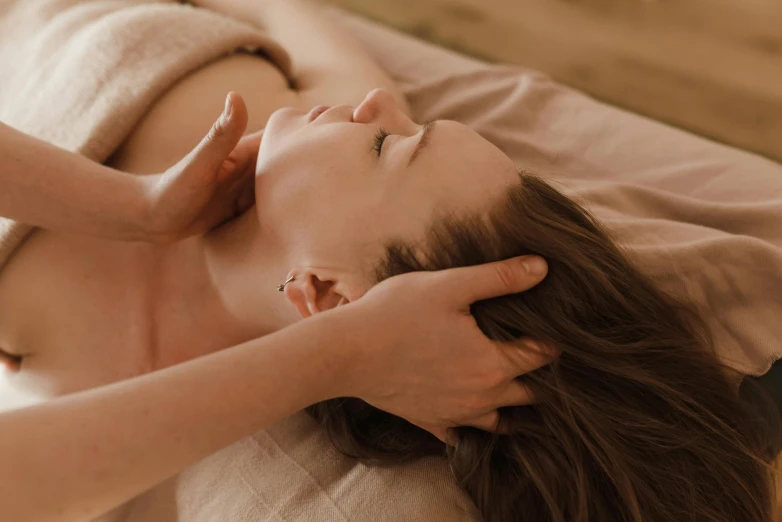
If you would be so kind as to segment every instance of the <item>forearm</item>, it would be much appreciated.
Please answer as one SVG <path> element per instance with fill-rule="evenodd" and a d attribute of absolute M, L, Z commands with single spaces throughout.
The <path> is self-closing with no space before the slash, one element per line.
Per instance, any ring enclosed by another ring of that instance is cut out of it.
<path fill-rule="evenodd" d="M 82 521 L 96 517 L 214 452 L 313 403 L 341 395 L 346 380 L 339 373 L 345 366 L 333 333 L 341 330 L 318 316 L 264 338 L 119 383 L 62 397 L 44 404 L 0 414 L 0 443 L 2 519 L 18 521 Z"/>
<path fill-rule="evenodd" d="M 102 236 L 106 230 L 125 230 L 130 239 L 135 232 L 136 223 L 135 217 L 142 213 L 138 191 L 130 182 L 130 176 L 32 137 L 0 123 L 0 216 L 11 218 L 31 225 L 62 232 L 70 232 Z"/>

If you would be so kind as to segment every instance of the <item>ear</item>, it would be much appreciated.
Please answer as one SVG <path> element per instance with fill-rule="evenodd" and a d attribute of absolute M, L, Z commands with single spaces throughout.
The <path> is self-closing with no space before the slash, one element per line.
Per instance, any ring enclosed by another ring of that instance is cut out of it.
<path fill-rule="evenodd" d="M 291 282 L 285 285 L 284 294 L 288 301 L 295 306 L 302 318 L 306 318 L 317 313 L 331 309 L 350 302 L 358 297 L 349 290 L 350 286 L 336 274 L 326 269 L 310 268 L 293 270 L 288 277 L 295 277 Z"/>

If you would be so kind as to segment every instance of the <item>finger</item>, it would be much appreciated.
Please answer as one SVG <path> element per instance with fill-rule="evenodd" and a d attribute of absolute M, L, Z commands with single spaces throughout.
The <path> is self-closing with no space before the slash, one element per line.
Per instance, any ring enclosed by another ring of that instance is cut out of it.
<path fill-rule="evenodd" d="M 523 256 L 502 261 L 467 267 L 452 268 L 442 272 L 443 284 L 459 293 L 465 304 L 471 304 L 476 301 L 524 291 L 531 288 L 543 280 L 547 272 L 547 264 L 540 256 Z"/>
<path fill-rule="evenodd" d="M 254 176 L 247 172 L 241 165 L 237 165 L 234 172 L 223 180 L 216 188 L 227 195 L 237 195 L 247 186 L 248 182 L 253 181 L 254 183 Z"/>
<path fill-rule="evenodd" d="M 224 182 L 235 176 L 239 171 L 236 159 L 233 157 L 227 157 L 222 163 L 218 175 L 218 181 Z"/>
<path fill-rule="evenodd" d="M 224 170 L 224 163 L 235 148 L 242 136 L 247 125 L 248 117 L 244 100 L 236 93 L 232 92 L 227 95 L 224 111 L 214 124 L 205 138 L 181 162 L 183 168 L 196 169 L 200 172 L 210 172 L 218 174 Z"/>
<path fill-rule="evenodd" d="M 441 441 L 446 444 L 451 446 L 455 446 L 458 442 L 458 438 L 455 431 L 450 428 L 439 426 L 423 426 L 423 428 L 430 432 Z"/>
<path fill-rule="evenodd" d="M 515 380 L 508 383 L 507 389 L 497 398 L 496 404 L 494 404 L 494 408 L 513 406 L 525 406 L 537 402 L 537 398 L 531 388 L 525 384 Z"/>
<path fill-rule="evenodd" d="M 559 356 L 562 351 L 555 347 L 526 337 L 523 337 L 510 342 L 497 343 L 498 347 L 505 356 L 507 363 L 506 370 L 508 378 L 514 378 L 542 367 L 550 363 Z"/>
<path fill-rule="evenodd" d="M 265 128 L 260 130 L 246 135 L 240 140 L 239 147 L 243 149 L 253 150 L 257 151 L 260 146 L 264 133 Z"/>
<path fill-rule="evenodd" d="M 236 166 L 235 170 L 243 177 L 248 177 L 254 175 L 261 139 L 263 135 L 263 130 L 244 136 L 239 142 L 235 148 L 230 154 L 229 159 L 234 161 Z"/>
<path fill-rule="evenodd" d="M 251 178 L 246 181 L 244 185 L 240 190 L 236 200 L 237 214 L 245 213 L 255 202 L 255 187 L 254 178 Z"/>
<path fill-rule="evenodd" d="M 442 427 L 437 427 L 433 428 L 427 428 L 427 430 L 444 443 L 448 444 L 447 442 L 446 428 Z"/>
<path fill-rule="evenodd" d="M 222 184 L 214 194 L 213 199 L 225 203 L 215 206 L 216 211 L 221 213 L 223 218 L 226 220 L 234 218 L 246 212 L 254 203 L 255 196 L 254 189 L 254 177 L 237 178 Z"/>
<path fill-rule="evenodd" d="M 503 426 L 499 426 L 500 418 L 498 413 L 495 409 L 491 412 L 471 420 L 464 424 L 481 429 L 488 432 L 502 433 L 506 433 L 507 429 Z"/>

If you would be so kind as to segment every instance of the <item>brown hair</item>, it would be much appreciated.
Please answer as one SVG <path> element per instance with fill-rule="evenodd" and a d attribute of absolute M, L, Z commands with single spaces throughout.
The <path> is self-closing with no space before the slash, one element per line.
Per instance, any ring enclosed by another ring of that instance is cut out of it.
<path fill-rule="evenodd" d="M 697 315 L 655 287 L 650 280 L 633 267 L 617 245 L 586 210 L 537 177 L 523 173 L 521 183 L 511 189 L 488 216 L 442 219 L 432 228 L 423 249 L 399 242 L 391 244 L 377 270 L 378 281 L 404 272 L 472 265 L 532 253 L 544 256 L 550 267 L 545 281 L 527 292 L 475 303 L 472 311 L 482 331 L 492 339 L 509 340 L 526 335 L 559 348 L 562 354 L 552 363 L 518 379 L 532 387 L 539 401 L 532 406 L 501 408 L 499 418 L 510 434 L 501 436 L 470 427 L 457 427 L 458 443 L 450 448 L 424 430 L 355 398 L 334 399 L 311 406 L 307 411 L 322 424 L 338 451 L 372 465 L 391 465 L 430 455 L 445 455 L 460 486 L 471 496 L 486 522 L 529 520 L 537 522 L 654 522 L 692 521 L 771 522 L 774 495 L 771 441 L 779 440 L 779 422 L 765 428 L 757 418 L 776 408 L 765 395 L 764 412 L 754 410 L 739 397 L 737 382 L 742 377 L 718 361 L 707 330 Z"/>

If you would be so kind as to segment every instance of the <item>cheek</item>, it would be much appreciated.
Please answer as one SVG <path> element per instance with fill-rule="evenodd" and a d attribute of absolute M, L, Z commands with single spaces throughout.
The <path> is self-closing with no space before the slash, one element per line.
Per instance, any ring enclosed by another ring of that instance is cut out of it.
<path fill-rule="evenodd" d="M 348 176 L 347 165 L 339 166 L 329 162 L 329 157 L 320 160 L 312 155 L 298 158 L 287 155 L 273 158 L 257 176 L 255 186 L 257 211 L 260 219 L 281 233 L 301 235 L 329 235 L 336 232 L 346 232 L 352 221 L 352 217 L 358 214 L 358 208 L 365 199 L 366 188 Z"/>
<path fill-rule="evenodd" d="M 287 165 L 283 162 L 274 161 L 256 177 L 255 187 L 257 211 L 261 220 L 277 229 L 299 226 L 308 220 L 313 211 L 315 180 L 316 176 L 309 176 L 303 165 Z"/>
<path fill-rule="evenodd" d="M 373 219 L 382 185 L 370 162 L 355 150 L 355 140 L 348 136 L 324 133 L 322 128 L 287 136 L 283 133 L 263 144 L 268 146 L 260 151 L 255 185 L 257 212 L 260 220 L 280 233 L 313 236 L 323 236 L 323 240 L 332 243 L 338 239 L 337 235 L 354 235 Z"/>

